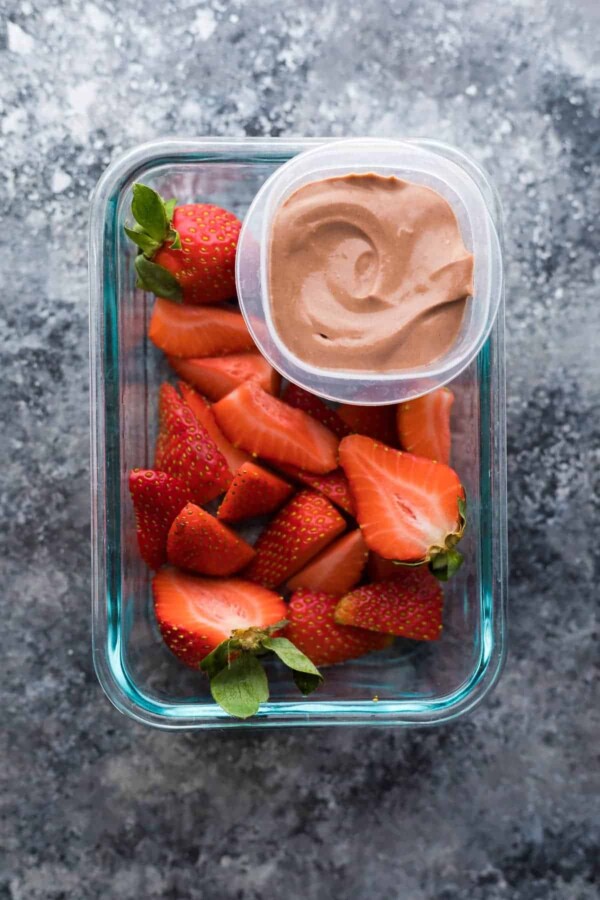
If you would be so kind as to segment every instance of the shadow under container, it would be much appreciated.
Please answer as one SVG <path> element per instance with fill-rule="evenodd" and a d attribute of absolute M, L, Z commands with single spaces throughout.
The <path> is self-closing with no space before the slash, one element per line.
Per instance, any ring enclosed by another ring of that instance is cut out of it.
<path fill-rule="evenodd" d="M 129 212 L 132 184 L 140 181 L 181 202 L 209 201 L 227 208 L 243 218 L 259 188 L 276 169 L 296 154 L 326 141 L 254 139 L 163 140 L 138 147 L 115 161 L 100 180 L 92 201 L 90 245 L 91 317 L 91 412 L 93 647 L 95 669 L 104 691 L 118 709 L 138 721 L 165 729 L 181 729 L 364 725 L 429 725 L 455 719 L 478 704 L 498 678 L 505 654 L 507 575 L 503 302 L 491 333 L 476 359 L 450 385 L 454 393 L 452 464 L 461 477 L 468 499 L 468 525 L 461 547 L 466 560 L 458 574 L 445 586 L 444 632 L 438 642 L 415 642 L 399 639 L 388 650 L 324 670 L 326 684 L 308 698 L 302 698 L 285 671 L 270 662 L 271 698 L 250 721 L 232 719 L 211 700 L 206 677 L 181 665 L 163 643 L 152 613 L 151 574 L 138 554 L 133 510 L 126 480 L 131 467 L 151 467 L 157 427 L 157 389 L 171 372 L 162 354 L 148 341 L 147 330 L 154 297 L 135 288 L 134 250 L 122 229 Z M 462 152 L 436 141 L 413 142 L 461 166 L 481 192 L 501 242 L 501 214 L 497 196 L 484 172 Z"/>

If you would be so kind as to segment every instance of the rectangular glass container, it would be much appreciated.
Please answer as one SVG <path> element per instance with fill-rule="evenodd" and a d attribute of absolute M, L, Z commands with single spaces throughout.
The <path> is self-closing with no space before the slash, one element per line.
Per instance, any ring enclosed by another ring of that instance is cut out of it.
<path fill-rule="evenodd" d="M 507 571 L 503 303 L 491 334 L 476 360 L 451 385 L 456 397 L 453 412 L 453 463 L 465 487 L 468 500 L 468 525 L 461 547 L 466 561 L 456 577 L 445 586 L 444 630 L 440 641 L 428 643 L 397 640 L 391 649 L 325 670 L 325 685 L 308 698 L 302 698 L 288 675 L 277 663 L 270 664 L 271 699 L 246 723 L 229 717 L 211 699 L 206 678 L 179 663 L 162 642 L 152 613 L 151 574 L 138 554 L 133 510 L 128 493 L 127 476 L 130 467 L 151 467 L 155 440 L 158 385 L 172 374 L 162 355 L 146 337 L 153 297 L 135 288 L 134 250 L 122 230 L 129 211 L 132 184 L 138 180 L 181 202 L 208 201 L 226 207 L 242 218 L 260 185 L 279 166 L 295 154 L 322 141 L 255 139 L 162 140 L 138 147 L 114 162 L 100 180 L 92 201 L 90 244 L 90 291 L 93 650 L 96 673 L 105 692 L 117 708 L 140 722 L 167 729 L 233 728 L 326 725 L 425 725 L 451 720 L 473 708 L 497 680 L 505 654 L 506 627 L 505 618 Z M 433 141 L 417 142 L 455 162 L 467 171 L 481 190 L 501 239 L 501 213 L 497 196 L 486 175 L 461 151 Z"/>

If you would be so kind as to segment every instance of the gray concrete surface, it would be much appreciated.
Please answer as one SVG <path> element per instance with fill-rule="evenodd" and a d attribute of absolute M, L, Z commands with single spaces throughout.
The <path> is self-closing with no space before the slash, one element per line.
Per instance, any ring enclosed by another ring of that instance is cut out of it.
<path fill-rule="evenodd" d="M 0 896 L 17 900 L 181 898 L 251 898 L 455 900 L 590 900 L 599 896 L 597 624 L 600 409 L 600 7 L 593 1 L 404 0 L 334 0 L 109 2 L 0 0 L 1 342 L 2 677 Z M 89 195 L 102 170 L 119 151 L 158 135 L 212 134 L 224 135 L 423 135 L 461 144 L 489 169 L 501 192 L 507 221 L 509 490 L 511 559 L 511 654 L 502 681 L 487 703 L 468 719 L 434 730 L 174 735 L 149 731 L 121 717 L 102 696 L 92 669 L 89 644 L 88 441 L 86 227 Z"/>

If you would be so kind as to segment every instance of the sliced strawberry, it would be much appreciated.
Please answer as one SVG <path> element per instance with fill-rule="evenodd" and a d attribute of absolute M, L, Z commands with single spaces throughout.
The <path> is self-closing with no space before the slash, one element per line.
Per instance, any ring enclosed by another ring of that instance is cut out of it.
<path fill-rule="evenodd" d="M 334 615 L 339 598 L 326 593 L 300 589 L 292 596 L 286 615 L 289 623 L 286 628 L 284 634 L 290 640 L 318 666 L 335 664 L 359 657 L 372 651 L 386 648 L 393 640 L 391 636 L 379 634 L 359 628 L 340 625 L 335 622 Z"/>
<path fill-rule="evenodd" d="M 293 492 L 292 486 L 272 473 L 250 462 L 245 462 L 238 470 L 222 501 L 217 513 L 218 518 L 225 521 L 234 522 L 269 513 L 278 508 Z"/>
<path fill-rule="evenodd" d="M 451 443 L 450 418 L 454 395 L 449 388 L 442 387 L 424 396 L 399 404 L 396 411 L 398 436 L 401 447 L 411 453 L 448 464 L 450 459 Z"/>
<path fill-rule="evenodd" d="M 301 491 L 280 511 L 261 534 L 255 544 L 256 556 L 245 573 L 245 577 L 269 587 L 277 586 L 294 574 L 345 529 L 345 521 L 326 498 L 312 491 Z"/>
<path fill-rule="evenodd" d="M 342 469 L 337 469 L 332 472 L 321 475 L 312 474 L 292 466 L 280 466 L 282 471 L 304 484 L 318 491 L 351 515 L 354 515 L 354 505 L 348 481 Z"/>
<path fill-rule="evenodd" d="M 245 382 L 212 407 L 218 424 L 231 442 L 256 455 L 275 462 L 298 466 L 310 472 L 323 473 L 336 469 L 338 440 L 329 430 L 305 413 L 290 407 L 280 400 L 268 394 L 253 382 Z"/>
<path fill-rule="evenodd" d="M 189 500 L 189 493 L 185 484 L 178 479 L 160 471 L 135 468 L 129 473 L 129 487 L 135 511 L 137 535 L 140 554 L 149 567 L 157 570 L 166 560 L 167 536 L 171 525 L 176 516 Z"/>
<path fill-rule="evenodd" d="M 354 590 L 341 599 L 336 608 L 334 621 L 343 625 L 351 625 L 382 633 L 418 640 L 438 640 L 442 630 L 443 593 L 438 581 L 425 569 L 424 577 L 412 571 L 410 576 L 367 585 Z"/>
<path fill-rule="evenodd" d="M 355 529 L 328 546 L 287 582 L 287 587 L 291 590 L 306 588 L 316 591 L 321 591 L 340 596 L 344 594 L 357 584 L 361 576 L 367 560 L 368 553 L 366 545 L 359 529 Z"/>
<path fill-rule="evenodd" d="M 233 354 L 223 357 L 212 357 L 192 359 L 180 359 L 176 357 L 169 357 L 169 362 L 178 374 L 212 401 L 217 401 L 233 390 L 243 382 L 249 380 L 255 381 L 268 393 L 276 395 L 279 391 L 281 376 L 269 364 L 262 355 L 256 352 L 247 352 L 240 354 Z"/>
<path fill-rule="evenodd" d="M 456 570 L 462 559 L 454 548 L 464 530 L 464 492 L 457 474 L 449 467 L 424 458 L 393 450 L 366 437 L 354 435 L 343 439 L 340 445 L 340 462 L 349 480 L 357 512 L 357 518 L 367 545 L 382 557 L 409 562 L 431 561 L 432 567 L 442 573 L 448 564 L 448 577 Z"/>
<path fill-rule="evenodd" d="M 217 424 L 210 405 L 207 400 L 191 387 L 183 382 L 179 382 L 178 387 L 184 400 L 192 410 L 198 421 L 206 430 L 225 459 L 232 477 L 244 463 L 250 461 L 250 455 L 234 447 L 227 439 Z"/>
<path fill-rule="evenodd" d="M 394 448 L 397 444 L 396 415 L 395 406 L 358 406 L 345 404 L 338 407 L 337 412 L 339 416 L 353 433 L 365 435 Z"/>
<path fill-rule="evenodd" d="M 240 579 L 215 579 L 202 577 L 171 568 L 165 568 L 155 575 L 153 582 L 154 610 L 164 641 L 172 652 L 182 661 L 193 668 L 197 667 L 203 658 L 223 641 L 229 638 L 234 630 L 272 625 L 286 618 L 286 607 L 281 597 L 273 592 L 253 583 Z"/>
<path fill-rule="evenodd" d="M 188 489 L 191 499 L 200 504 L 207 502 L 225 490 L 231 481 L 231 475 L 224 457 L 206 430 L 200 423 L 188 405 L 181 399 L 172 385 L 163 382 L 159 391 L 159 437 L 157 443 L 157 458 L 160 462 L 160 467 L 169 474 L 181 479 Z"/>
<path fill-rule="evenodd" d="M 168 300 L 158 298 L 155 302 L 148 333 L 154 344 L 170 356 L 183 357 L 209 357 L 221 354 L 237 353 L 254 349 L 254 344 L 240 313 L 224 307 L 194 306 L 179 305 Z"/>
<path fill-rule="evenodd" d="M 167 552 L 168 560 L 171 564 L 203 574 L 224 576 L 236 573 L 251 561 L 255 555 L 254 549 L 230 529 L 204 510 L 192 503 L 188 503 L 180 512 L 173 522 L 169 531 L 167 543 Z"/>
<path fill-rule="evenodd" d="M 368 581 L 375 582 L 386 581 L 396 577 L 401 569 L 410 570 L 405 567 L 400 566 L 394 561 L 389 559 L 385 559 L 372 551 L 370 551 L 367 566 Z"/>
<path fill-rule="evenodd" d="M 326 404 L 322 399 L 290 382 L 286 387 L 281 399 L 292 407 L 302 410 L 325 426 L 340 438 L 352 433 L 350 427 L 341 419 L 336 410 Z"/>

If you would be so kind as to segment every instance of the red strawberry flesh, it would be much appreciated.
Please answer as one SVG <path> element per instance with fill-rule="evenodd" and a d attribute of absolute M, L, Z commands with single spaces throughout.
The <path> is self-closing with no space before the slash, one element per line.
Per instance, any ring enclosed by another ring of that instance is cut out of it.
<path fill-rule="evenodd" d="M 167 554 L 169 563 L 203 574 L 217 576 L 231 575 L 239 571 L 251 561 L 255 555 L 253 548 L 232 531 L 203 509 L 192 503 L 188 503 L 179 513 L 173 522 L 169 531 L 167 543 Z"/>
<path fill-rule="evenodd" d="M 292 486 L 272 473 L 250 462 L 245 462 L 238 470 L 222 501 L 217 513 L 218 518 L 224 521 L 235 522 L 273 512 L 287 499 L 293 491 Z"/>
<path fill-rule="evenodd" d="M 382 557 L 410 562 L 428 561 L 455 544 L 462 534 L 459 503 L 465 496 L 457 474 L 448 466 L 423 458 L 391 449 L 363 436 L 353 435 L 343 439 L 340 445 L 340 462 L 349 481 L 356 508 L 357 518 L 367 545 Z"/>
<path fill-rule="evenodd" d="M 255 382 L 245 382 L 212 407 L 219 426 L 233 444 L 255 455 L 274 462 L 293 465 L 311 472 L 324 473 L 336 469 L 338 440 L 329 430 L 305 413 L 290 407 L 280 400 L 266 393 Z"/>
<path fill-rule="evenodd" d="M 359 628 L 340 625 L 335 622 L 334 615 L 339 598 L 326 593 L 300 589 L 292 596 L 287 612 L 288 624 L 283 634 L 290 640 L 318 666 L 332 665 L 362 656 L 372 651 L 386 648 L 393 641 L 391 637 Z"/>
<path fill-rule="evenodd" d="M 231 475 L 225 459 L 208 433 L 185 402 L 181 399 L 172 385 L 164 383 L 159 391 L 159 436 L 157 444 L 157 458 L 161 468 L 169 474 L 181 479 L 187 487 L 193 500 L 201 505 L 222 493 L 231 481 Z"/>
<path fill-rule="evenodd" d="M 281 597 L 275 593 L 260 586 L 238 578 L 207 578 L 180 571 L 174 568 L 164 568 L 153 578 L 154 611 L 165 643 L 180 660 L 190 666 L 197 667 L 203 658 L 231 635 L 235 629 L 272 626 L 286 618 L 286 607 Z"/>
<path fill-rule="evenodd" d="M 129 487 L 135 511 L 137 536 L 140 554 L 150 568 L 158 569 L 167 559 L 166 549 L 168 532 L 174 519 L 190 498 L 188 489 L 183 482 L 161 471 L 135 468 L 129 473 Z"/>
<path fill-rule="evenodd" d="M 282 583 L 301 568 L 345 529 L 345 521 L 326 498 L 312 491 L 301 491 L 272 519 L 255 544 L 256 556 L 245 572 L 245 577 L 269 587 L 274 587 Z"/>
<path fill-rule="evenodd" d="M 344 596 L 336 608 L 335 619 L 339 624 L 351 625 L 382 633 L 391 634 L 415 640 L 435 641 L 441 636 L 443 596 L 439 582 L 425 569 L 423 575 L 419 574 L 406 578 L 401 577 L 389 581 L 371 584 L 358 588 Z"/>

